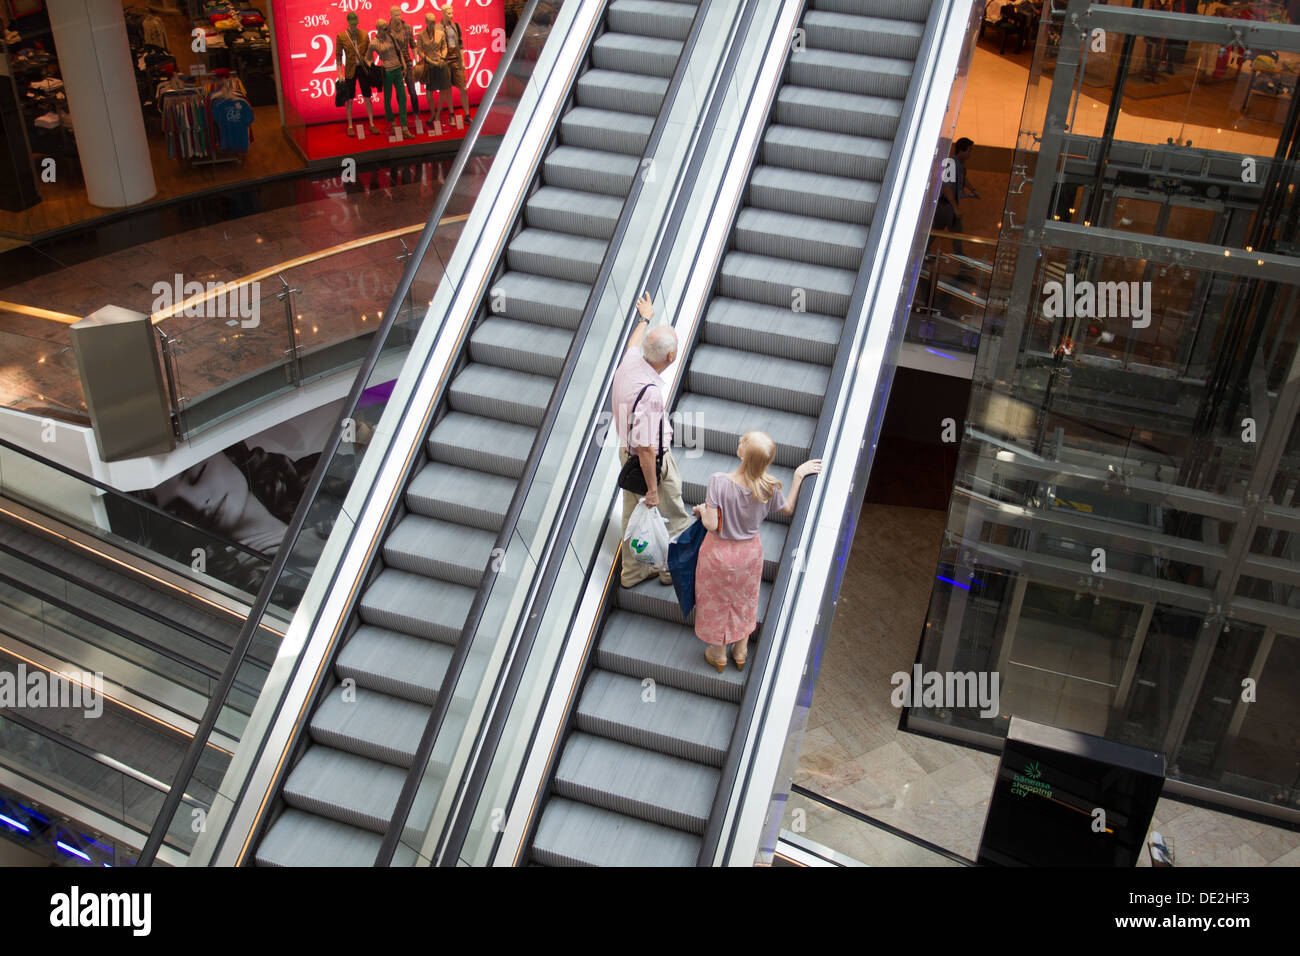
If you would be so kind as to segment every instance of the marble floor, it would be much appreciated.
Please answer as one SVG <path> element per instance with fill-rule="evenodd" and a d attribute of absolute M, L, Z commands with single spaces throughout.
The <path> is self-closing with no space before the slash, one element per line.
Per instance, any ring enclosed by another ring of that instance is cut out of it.
<path fill-rule="evenodd" d="M 281 361 L 289 342 L 285 306 L 273 296 L 281 289 L 278 273 L 295 289 L 295 331 L 298 344 L 306 352 L 366 333 L 386 307 L 402 272 L 403 245 L 413 247 L 442 187 L 449 159 L 358 170 L 356 182 L 303 180 L 300 202 L 158 237 L 143 236 L 140 243 L 92 259 L 70 263 L 0 289 L 0 405 L 77 421 L 87 417 L 67 325 L 109 304 L 149 313 L 156 309 L 155 283 L 232 281 L 270 271 L 259 283 L 261 317 L 255 329 L 230 328 L 240 324 L 224 318 L 176 316 L 159 324 L 178 343 L 176 361 L 179 391 L 191 400 Z M 459 233 L 459 225 L 440 234 L 417 277 L 416 301 L 429 299 Z M 475 195 L 490 165 L 490 157 L 475 158 L 461 182 L 465 196 Z M 387 232 L 414 229 L 403 237 L 386 237 Z M 469 200 L 447 213 L 468 212 Z"/>
<path fill-rule="evenodd" d="M 801 747 L 795 781 L 810 790 L 969 859 L 975 858 L 998 761 L 996 755 L 898 730 L 899 712 L 890 702 L 890 674 L 911 669 L 924 620 L 946 515 L 940 510 L 867 503 L 859 521 L 828 645 L 824 654 Z M 1300 833 L 1162 797 L 1153 822 L 1174 853 L 1176 866 L 1300 866 Z M 952 865 L 952 861 L 813 801 L 791 795 L 782 827 L 801 827 L 805 837 L 861 862 L 876 865 Z"/>

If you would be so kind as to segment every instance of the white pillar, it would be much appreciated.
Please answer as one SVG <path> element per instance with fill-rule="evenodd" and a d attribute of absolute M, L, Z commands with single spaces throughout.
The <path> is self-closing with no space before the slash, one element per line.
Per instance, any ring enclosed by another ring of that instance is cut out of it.
<path fill-rule="evenodd" d="M 117 208 L 142 202 L 157 194 L 149 148 L 135 82 L 122 4 L 100 0 L 48 0 L 47 5 L 89 202 L 100 207 Z"/>

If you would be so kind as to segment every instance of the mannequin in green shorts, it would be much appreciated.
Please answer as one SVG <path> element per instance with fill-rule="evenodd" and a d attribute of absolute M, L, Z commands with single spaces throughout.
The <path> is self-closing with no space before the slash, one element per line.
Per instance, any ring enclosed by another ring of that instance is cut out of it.
<path fill-rule="evenodd" d="M 377 35 L 370 48 L 377 57 L 384 72 L 383 88 L 382 93 L 385 113 L 391 131 L 393 127 L 393 116 L 390 98 L 390 91 L 395 95 L 399 110 L 401 126 L 409 136 L 413 132 L 407 124 L 405 78 L 405 59 L 389 31 L 389 26 L 387 20 L 381 19 L 376 22 Z"/>

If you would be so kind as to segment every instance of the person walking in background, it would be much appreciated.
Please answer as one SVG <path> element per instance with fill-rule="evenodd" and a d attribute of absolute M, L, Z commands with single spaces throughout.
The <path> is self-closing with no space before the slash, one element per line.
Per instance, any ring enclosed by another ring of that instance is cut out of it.
<path fill-rule="evenodd" d="M 639 458 L 648 491 L 644 496 L 647 507 L 657 507 L 668 523 L 669 537 L 675 537 L 691 523 L 682 498 L 681 478 L 672 455 L 672 429 L 666 418 L 664 403 L 664 384 L 659 375 L 676 359 L 677 341 L 674 330 L 668 325 L 648 331 L 654 312 L 648 291 L 636 303 L 639 317 L 623 359 L 614 375 L 611 392 L 612 415 L 620 442 L 620 459 L 624 464 L 632 456 Z M 622 563 L 621 585 L 631 587 L 656 574 L 655 570 L 625 556 Z M 623 493 L 623 516 L 620 540 L 626 534 L 628 522 L 640 498 L 626 489 Z M 662 584 L 671 585 L 671 575 L 665 570 L 657 573 Z M 662 456 L 658 470 L 656 464 L 660 451 Z"/>
<path fill-rule="evenodd" d="M 749 431 L 740 438 L 736 453 L 741 462 L 735 471 L 714 473 L 708 482 L 706 501 L 694 509 L 708 532 L 697 559 L 695 585 L 695 634 L 706 644 L 705 659 L 721 673 L 726 667 L 729 646 L 737 669 L 742 669 L 747 658 L 748 638 L 755 629 L 764 555 L 759 532 L 763 521 L 775 511 L 789 516 L 794 511 L 804 477 L 822 471 L 821 459 L 807 460 L 796 469 L 788 498 L 782 493 L 781 483 L 766 472 L 777 452 L 772 438 L 760 431 Z"/>

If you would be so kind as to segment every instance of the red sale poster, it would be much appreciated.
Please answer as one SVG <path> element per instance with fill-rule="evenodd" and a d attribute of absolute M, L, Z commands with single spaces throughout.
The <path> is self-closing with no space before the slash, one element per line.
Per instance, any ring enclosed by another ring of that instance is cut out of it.
<path fill-rule="evenodd" d="M 417 42 L 426 27 L 425 14 L 440 16 L 441 0 L 408 0 L 395 4 L 381 0 L 272 0 L 272 16 L 287 125 L 331 123 L 344 121 L 344 109 L 334 105 L 337 72 L 336 57 L 337 36 L 347 28 L 347 14 L 355 12 L 360 20 L 359 27 L 373 39 L 377 19 L 391 20 L 391 7 L 399 7 L 404 21 L 413 28 Z M 453 0 L 454 18 L 461 28 L 465 55 L 465 69 L 471 104 L 477 104 L 490 82 L 509 38 L 505 34 L 503 0 Z M 381 93 L 377 89 L 371 96 L 376 115 L 382 115 Z M 424 108 L 428 92 L 419 84 L 416 89 Z M 355 103 L 354 112 L 362 117 L 361 102 Z"/>

